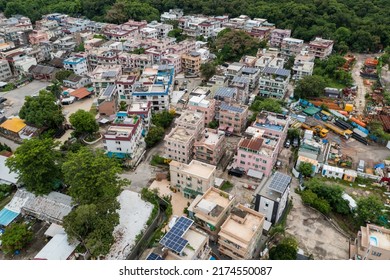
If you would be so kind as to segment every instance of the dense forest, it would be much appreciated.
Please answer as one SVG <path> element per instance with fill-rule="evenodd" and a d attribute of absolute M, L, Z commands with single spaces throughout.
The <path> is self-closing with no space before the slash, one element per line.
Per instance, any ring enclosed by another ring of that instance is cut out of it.
<path fill-rule="evenodd" d="M 97 21 L 121 22 L 125 21 L 130 17 L 137 20 L 144 19 L 149 21 L 160 18 L 158 14 L 171 8 L 182 8 L 185 13 L 213 15 L 219 15 L 228 14 L 232 17 L 245 14 L 253 18 L 266 18 L 270 22 L 275 23 L 278 28 L 288 28 L 293 30 L 293 37 L 301 38 L 307 41 L 316 36 L 320 36 L 336 40 L 336 49 L 342 51 L 350 50 L 360 52 L 377 51 L 382 49 L 390 44 L 390 0 L 384 0 L 196 0 L 71 0 L 0 0 L 0 10 L 4 12 L 7 17 L 16 14 L 22 14 L 28 16 L 34 21 L 39 20 L 42 14 L 54 12 L 60 12 L 70 14 L 74 16 L 84 16 Z"/>

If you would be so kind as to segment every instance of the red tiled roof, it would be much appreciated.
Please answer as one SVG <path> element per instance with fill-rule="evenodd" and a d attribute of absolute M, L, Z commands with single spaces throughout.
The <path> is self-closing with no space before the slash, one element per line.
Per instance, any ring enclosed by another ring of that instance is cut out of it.
<path fill-rule="evenodd" d="M 390 132 L 390 116 L 384 115 L 378 115 L 379 120 L 382 122 L 384 130 L 387 132 Z"/>
<path fill-rule="evenodd" d="M 75 97 L 79 99 L 81 99 L 91 94 L 91 92 L 90 92 L 84 87 L 77 89 L 74 91 L 70 93 L 70 95 Z"/>

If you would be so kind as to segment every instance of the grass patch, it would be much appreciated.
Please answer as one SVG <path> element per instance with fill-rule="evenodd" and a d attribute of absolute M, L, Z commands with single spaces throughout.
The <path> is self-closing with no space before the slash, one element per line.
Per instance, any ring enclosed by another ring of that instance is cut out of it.
<path fill-rule="evenodd" d="M 98 112 L 97 108 L 95 107 L 97 106 L 92 106 L 90 110 L 88 111 L 95 116 Z"/>
<path fill-rule="evenodd" d="M 343 89 L 347 86 L 343 84 L 342 84 L 335 80 L 328 78 L 326 80 L 328 87 L 340 89 Z"/>
<path fill-rule="evenodd" d="M 166 158 L 159 156 L 161 155 L 154 155 L 151 160 L 150 163 L 153 166 L 157 166 L 161 165 L 168 166 L 169 164 L 169 160 L 165 159 Z"/>
<path fill-rule="evenodd" d="M 6 197 L 0 201 L 0 210 L 12 200 L 12 195 L 10 195 Z"/>

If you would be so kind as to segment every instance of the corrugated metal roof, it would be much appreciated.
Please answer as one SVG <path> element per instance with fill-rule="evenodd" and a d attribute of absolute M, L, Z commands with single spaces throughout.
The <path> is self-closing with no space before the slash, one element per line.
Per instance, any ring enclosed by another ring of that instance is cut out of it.
<path fill-rule="evenodd" d="M 281 76 L 288 77 L 290 74 L 290 70 L 289 70 L 282 68 L 268 67 L 268 66 L 264 68 L 263 73 L 269 74 L 273 74 Z"/>
<path fill-rule="evenodd" d="M 237 93 L 237 89 L 235 88 L 223 87 L 221 87 L 217 89 L 214 96 L 225 97 L 233 98 L 236 93 Z"/>
<path fill-rule="evenodd" d="M 2 128 L 13 132 L 16 133 L 20 132 L 26 125 L 22 119 L 18 118 L 7 119 L 4 123 L 3 122 L 0 126 L 0 128 Z"/>

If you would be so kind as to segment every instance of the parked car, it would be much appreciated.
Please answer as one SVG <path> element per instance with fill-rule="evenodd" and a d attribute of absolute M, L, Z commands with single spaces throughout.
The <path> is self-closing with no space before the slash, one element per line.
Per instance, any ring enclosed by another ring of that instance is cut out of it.
<path fill-rule="evenodd" d="M 298 147 L 299 145 L 299 139 L 298 138 L 294 138 L 292 146 L 294 147 Z"/>
<path fill-rule="evenodd" d="M 286 141 L 284 146 L 285 148 L 289 148 L 290 146 L 290 141 L 288 138 L 287 141 Z"/>
<path fill-rule="evenodd" d="M 235 168 L 233 168 L 229 170 L 228 173 L 230 175 L 238 177 L 242 177 L 245 173 L 245 171 Z"/>
<path fill-rule="evenodd" d="M 0 98 L 0 104 L 8 100 L 6 99 L 8 98 L 0 97 Z"/>

